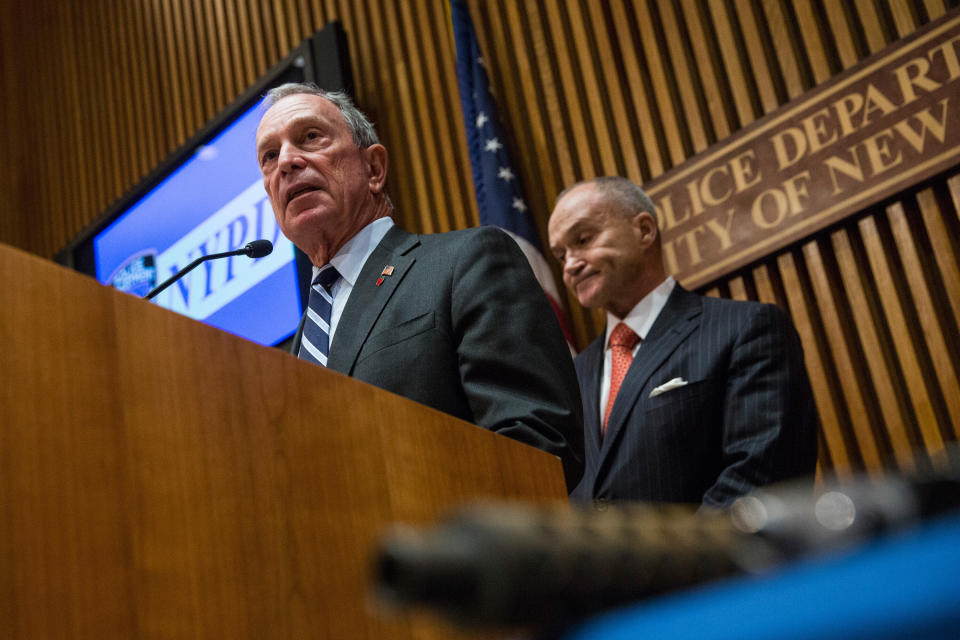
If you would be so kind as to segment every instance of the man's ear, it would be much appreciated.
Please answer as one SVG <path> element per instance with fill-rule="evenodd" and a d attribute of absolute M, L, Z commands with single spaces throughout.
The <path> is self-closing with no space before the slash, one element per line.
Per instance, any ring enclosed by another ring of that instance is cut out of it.
<path fill-rule="evenodd" d="M 364 149 L 364 159 L 366 163 L 368 172 L 369 184 L 371 192 L 378 194 L 383 191 L 387 176 L 388 162 L 388 154 L 386 148 L 380 144 L 375 144 Z"/>
<path fill-rule="evenodd" d="M 656 220 L 651 212 L 639 212 L 634 215 L 633 222 L 634 226 L 640 233 L 641 240 L 645 244 L 651 244 L 658 236 L 659 232 Z"/>

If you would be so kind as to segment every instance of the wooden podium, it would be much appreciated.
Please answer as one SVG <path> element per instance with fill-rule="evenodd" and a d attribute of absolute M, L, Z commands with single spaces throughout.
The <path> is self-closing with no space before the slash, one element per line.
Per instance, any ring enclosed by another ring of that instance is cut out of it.
<path fill-rule="evenodd" d="M 455 638 L 458 633 L 426 618 L 375 615 L 368 582 L 370 550 L 392 521 L 422 523 L 471 498 L 566 499 L 561 467 L 557 458 L 389 393 L 169 312 L 31 255 L 0 245 L 0 373 L 0 623 L 4 639 L 132 639 Z"/>

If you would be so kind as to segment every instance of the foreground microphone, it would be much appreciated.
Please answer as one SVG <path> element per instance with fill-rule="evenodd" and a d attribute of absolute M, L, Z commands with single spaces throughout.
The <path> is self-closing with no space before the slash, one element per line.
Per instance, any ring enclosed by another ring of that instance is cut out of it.
<path fill-rule="evenodd" d="M 202 256 L 195 260 L 162 283 L 147 294 L 144 299 L 150 300 L 193 269 L 200 264 L 208 260 L 240 255 L 246 255 L 251 258 L 256 259 L 264 257 L 270 254 L 274 248 L 272 244 L 269 240 L 259 239 L 250 242 L 241 249 Z"/>
<path fill-rule="evenodd" d="M 815 493 L 807 479 L 760 489 L 738 499 L 728 511 L 694 511 L 694 506 L 623 503 L 600 511 L 563 505 L 483 504 L 466 507 L 431 529 L 398 529 L 382 540 L 373 566 L 376 591 L 384 603 L 399 608 L 418 606 L 429 608 L 464 626 L 552 631 L 605 609 L 736 574 L 758 574 L 799 559 L 854 546 L 883 534 L 901 531 L 940 514 L 960 509 L 960 456 L 950 466 L 935 474 L 913 476 L 857 477 Z"/>
<path fill-rule="evenodd" d="M 742 536 L 722 514 L 696 514 L 692 507 L 657 505 L 625 505 L 602 512 L 575 508 L 512 504 L 479 504 L 465 508 L 435 528 L 422 531 L 399 528 L 384 540 L 375 559 L 373 571 L 377 594 L 383 603 L 396 609 L 421 605 L 448 616 L 454 622 L 469 627 L 552 630 L 607 608 L 737 573 L 734 550 Z"/>

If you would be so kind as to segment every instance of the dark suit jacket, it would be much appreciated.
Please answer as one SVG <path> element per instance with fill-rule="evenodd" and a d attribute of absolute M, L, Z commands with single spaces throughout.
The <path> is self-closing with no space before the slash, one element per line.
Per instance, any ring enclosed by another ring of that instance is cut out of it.
<path fill-rule="evenodd" d="M 571 496 L 578 500 L 631 500 L 700 503 L 711 506 L 724 506 L 756 486 L 814 473 L 817 453 L 817 429 L 816 414 L 799 338 L 787 315 L 774 305 L 716 299 L 690 293 L 677 285 L 626 374 L 609 419 L 606 436 L 600 440 L 599 400 L 604 348 L 603 335 L 575 359 L 584 403 L 586 467 L 584 477 Z M 650 392 L 678 376 L 689 383 L 651 398 Z"/>
<path fill-rule="evenodd" d="M 583 466 L 583 431 L 579 392 L 570 354 L 553 311 L 521 251 L 508 235 L 490 226 L 418 237 L 393 226 L 368 258 L 339 320 L 329 354 L 328 367 L 561 457 L 569 489 L 581 478 Z M 394 272 L 376 287 L 382 269 L 392 264 Z M 298 353 L 303 321 L 291 349 Z"/>

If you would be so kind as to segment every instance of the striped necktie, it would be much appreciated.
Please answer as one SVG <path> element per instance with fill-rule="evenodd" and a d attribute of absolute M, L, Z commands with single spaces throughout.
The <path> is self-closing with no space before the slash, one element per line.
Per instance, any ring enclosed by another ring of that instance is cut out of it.
<path fill-rule="evenodd" d="M 328 264 L 321 268 L 313 282 L 309 297 L 307 315 L 301 340 L 301 344 L 298 357 L 321 365 L 326 366 L 329 352 L 330 330 L 330 321 L 333 301 L 332 288 L 335 282 L 339 279 L 340 275 L 332 265 Z"/>

